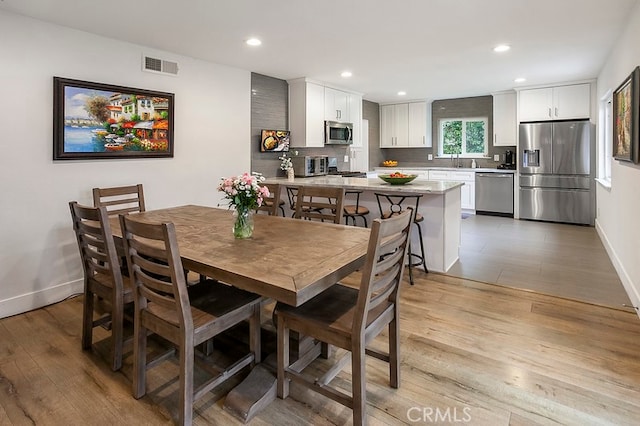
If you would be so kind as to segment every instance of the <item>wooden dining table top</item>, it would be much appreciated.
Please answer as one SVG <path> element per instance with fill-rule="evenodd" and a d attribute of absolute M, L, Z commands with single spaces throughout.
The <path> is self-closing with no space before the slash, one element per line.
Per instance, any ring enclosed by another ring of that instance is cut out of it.
<path fill-rule="evenodd" d="M 362 266 L 366 255 L 370 230 L 366 228 L 255 214 L 253 236 L 248 239 L 235 239 L 232 232 L 233 222 L 232 211 L 216 208 L 192 205 L 188 205 L 130 214 L 132 218 L 145 222 L 172 222 L 175 226 L 183 266 L 187 269 L 232 285 L 293 306 L 298 306 L 315 296 Z M 118 217 L 110 218 L 113 233 L 116 240 L 121 240 L 122 236 Z"/>

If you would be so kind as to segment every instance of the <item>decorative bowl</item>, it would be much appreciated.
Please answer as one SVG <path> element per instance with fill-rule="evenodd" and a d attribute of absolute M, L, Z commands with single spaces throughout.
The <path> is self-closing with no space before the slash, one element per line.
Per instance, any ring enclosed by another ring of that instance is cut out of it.
<path fill-rule="evenodd" d="M 382 166 L 385 167 L 395 167 L 398 165 L 398 161 L 394 160 L 386 160 L 382 162 Z"/>
<path fill-rule="evenodd" d="M 405 175 L 401 177 L 393 177 L 392 175 L 386 174 L 385 174 L 378 175 L 379 178 L 388 183 L 392 185 L 402 185 L 412 181 L 416 179 L 417 175 Z"/>

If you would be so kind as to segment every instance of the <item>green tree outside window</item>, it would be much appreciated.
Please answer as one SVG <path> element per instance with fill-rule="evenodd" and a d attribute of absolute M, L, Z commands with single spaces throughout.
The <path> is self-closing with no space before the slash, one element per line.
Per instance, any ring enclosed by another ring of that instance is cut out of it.
<path fill-rule="evenodd" d="M 439 155 L 446 156 L 455 154 L 464 157 L 480 157 L 488 155 L 487 133 L 488 127 L 486 118 L 474 118 L 472 119 L 448 119 L 440 121 L 440 132 Z"/>

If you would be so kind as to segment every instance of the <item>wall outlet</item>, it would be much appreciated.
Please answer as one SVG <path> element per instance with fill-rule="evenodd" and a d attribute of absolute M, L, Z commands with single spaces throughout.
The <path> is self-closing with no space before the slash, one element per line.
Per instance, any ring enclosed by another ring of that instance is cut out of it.
<path fill-rule="evenodd" d="M 344 157 L 344 162 L 347 163 L 349 162 L 349 157 L 350 156 L 346 155 Z"/>
<path fill-rule="evenodd" d="M 432 154 L 428 154 L 428 161 L 432 161 L 433 160 L 433 156 Z"/>
<path fill-rule="evenodd" d="M 495 154 L 494 156 L 494 160 L 495 162 L 499 162 L 500 160 L 500 156 L 499 154 Z"/>

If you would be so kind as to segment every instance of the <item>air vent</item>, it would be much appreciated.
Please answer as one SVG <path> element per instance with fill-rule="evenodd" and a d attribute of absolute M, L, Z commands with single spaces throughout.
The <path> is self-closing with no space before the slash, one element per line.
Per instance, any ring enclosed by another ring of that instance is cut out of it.
<path fill-rule="evenodd" d="M 144 71 L 173 75 L 177 75 L 178 71 L 178 64 L 175 62 L 165 60 L 144 55 L 143 56 L 143 61 L 142 65 Z"/>

